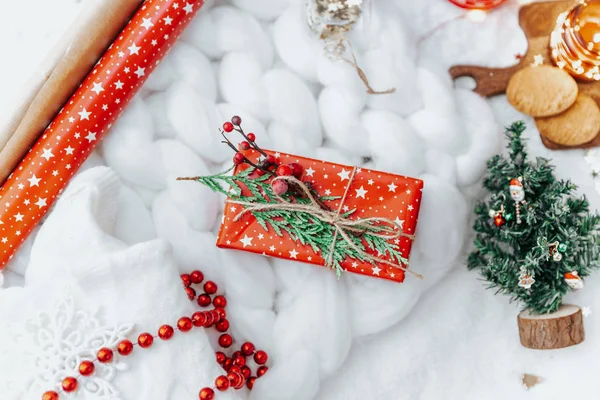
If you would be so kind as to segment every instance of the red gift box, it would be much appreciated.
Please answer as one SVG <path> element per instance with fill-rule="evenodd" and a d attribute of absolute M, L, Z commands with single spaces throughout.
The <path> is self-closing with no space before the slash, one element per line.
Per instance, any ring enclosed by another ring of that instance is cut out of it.
<path fill-rule="evenodd" d="M 304 169 L 301 181 L 310 183 L 320 196 L 335 196 L 339 199 L 323 201 L 333 210 L 337 210 L 342 200 L 341 211 L 357 210 L 347 218 L 352 220 L 376 217 L 392 220 L 400 226 L 403 232 L 403 236 L 389 241 L 396 246 L 404 258 L 408 259 L 412 243 L 412 237 L 415 232 L 422 194 L 423 182 L 418 179 L 372 170 L 344 165 L 277 152 L 264 151 L 268 154 L 275 156 L 279 164 L 299 163 Z M 280 237 L 268 225 L 266 230 L 249 211 L 233 221 L 244 210 L 244 206 L 231 201 L 226 203 L 221 227 L 218 235 L 217 246 L 221 248 L 237 249 L 280 258 L 295 260 L 322 266 L 326 263 L 321 253 L 317 252 L 309 245 L 294 241 L 285 230 Z M 405 270 L 383 263 L 373 263 L 347 257 L 340 264 L 345 271 L 400 282 L 404 282 Z M 367 254 L 390 261 L 387 256 L 365 245 Z M 258 162 L 259 154 L 253 150 L 245 154 L 251 161 Z M 243 163 L 235 168 L 234 176 L 252 166 Z M 242 194 L 248 194 L 248 189 L 242 187 Z"/>

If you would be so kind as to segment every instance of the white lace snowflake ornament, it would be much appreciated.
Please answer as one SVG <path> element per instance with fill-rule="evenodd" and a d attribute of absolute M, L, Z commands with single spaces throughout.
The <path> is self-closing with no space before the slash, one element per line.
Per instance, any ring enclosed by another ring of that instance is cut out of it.
<path fill-rule="evenodd" d="M 71 292 L 67 290 L 52 310 L 42 312 L 18 326 L 12 325 L 8 326 L 9 338 L 12 337 L 14 345 L 9 348 L 9 354 L 3 354 L 4 361 L 0 361 L 0 374 L 4 376 L 5 387 L 0 389 L 4 393 L 13 393 L 17 399 L 24 389 L 33 398 L 41 398 L 41 394 L 48 390 L 60 391 L 60 383 L 67 376 L 78 377 L 79 385 L 78 394 L 91 394 L 94 399 L 103 400 L 121 400 L 118 389 L 112 383 L 118 371 L 126 370 L 127 365 L 120 360 L 116 351 L 114 361 L 107 364 L 95 363 L 95 373 L 89 377 L 79 377 L 78 367 L 82 360 L 94 360 L 99 349 L 104 347 L 115 349 L 120 341 L 126 339 L 128 334 L 133 330 L 134 325 L 129 323 L 110 327 L 103 327 L 95 316 L 75 307 L 75 301 Z M 8 360 L 19 359 L 19 369 Z"/>

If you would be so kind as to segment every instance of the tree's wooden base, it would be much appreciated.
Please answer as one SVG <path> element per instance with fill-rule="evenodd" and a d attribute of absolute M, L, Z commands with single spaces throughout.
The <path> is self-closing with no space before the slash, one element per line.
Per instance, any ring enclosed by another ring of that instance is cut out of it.
<path fill-rule="evenodd" d="M 584 339 L 584 332 L 583 317 L 581 309 L 577 306 L 571 305 L 561 305 L 558 311 L 548 314 L 539 315 L 531 314 L 528 309 L 520 313 L 518 317 L 518 324 L 521 344 L 525 347 L 533 349 L 558 349 L 567 347 L 581 343 Z"/>

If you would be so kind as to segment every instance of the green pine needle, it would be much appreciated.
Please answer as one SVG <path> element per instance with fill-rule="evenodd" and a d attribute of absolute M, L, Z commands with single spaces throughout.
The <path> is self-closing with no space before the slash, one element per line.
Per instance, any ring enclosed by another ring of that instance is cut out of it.
<path fill-rule="evenodd" d="M 488 172 L 482 184 L 490 193 L 490 199 L 475 206 L 476 220 L 474 224 L 476 235 L 474 242 L 475 250 L 468 257 L 469 269 L 479 268 L 484 278 L 489 281 L 489 287 L 510 296 L 512 301 L 516 301 L 538 314 L 554 312 L 561 306 L 563 296 L 571 290 L 563 278 L 564 273 L 576 271 L 582 279 L 599 266 L 598 235 L 600 216 L 589 213 L 589 203 L 585 197 L 574 197 L 576 186 L 569 181 L 557 180 L 554 174 L 554 168 L 547 159 L 538 158 L 534 161 L 528 161 L 525 140 L 522 135 L 525 129 L 524 122 L 516 122 L 506 129 L 508 157 L 497 155 L 488 160 Z M 521 205 L 521 224 L 516 223 L 515 203 L 510 196 L 509 189 L 510 179 L 522 177 L 526 204 Z M 502 204 L 505 209 L 504 215 L 512 214 L 512 219 L 499 229 L 488 214 L 490 209 L 499 210 Z M 567 249 L 561 261 L 557 262 L 550 257 L 547 243 L 556 242 L 567 245 Z M 518 286 L 521 266 L 536 280 L 529 290 Z"/>

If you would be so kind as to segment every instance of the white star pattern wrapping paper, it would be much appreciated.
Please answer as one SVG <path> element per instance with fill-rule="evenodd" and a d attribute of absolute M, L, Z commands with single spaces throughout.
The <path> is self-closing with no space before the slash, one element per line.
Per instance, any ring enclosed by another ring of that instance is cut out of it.
<path fill-rule="evenodd" d="M 27 237 L 65 186 L 139 89 L 167 51 L 204 2 L 200 0 L 182 1 L 150 0 L 145 2 L 75 93 L 51 123 L 38 141 L 0 189 L 0 266 L 11 259 L 15 251 Z"/>
<path fill-rule="evenodd" d="M 322 56 L 323 45 L 306 26 L 303 0 L 209 0 L 83 166 L 107 165 L 123 180 L 114 221 L 114 236 L 131 246 L 159 237 L 170 242 L 180 274 L 200 267 L 225 292 L 235 340 L 250 340 L 270 353 L 270 368 L 251 391 L 238 394 L 256 400 L 441 400 L 554 400 L 569 398 L 591 399 L 598 393 L 597 368 L 600 359 L 598 273 L 586 281 L 586 289 L 568 296 L 566 302 L 590 307 L 591 315 L 585 319 L 587 341 L 568 350 L 537 352 L 521 348 L 515 319 L 519 308 L 487 290 L 478 273 L 466 271 L 462 256 L 471 241 L 469 217 L 473 200 L 480 198 L 479 183 L 488 157 L 502 150 L 502 127 L 525 118 L 531 155 L 553 158 L 559 178 L 572 178 L 596 209 L 600 202 L 581 151 L 552 152 L 544 148 L 532 120 L 516 112 L 501 95 L 488 101 L 472 93 L 463 81 L 454 86 L 446 70 L 453 64 L 470 64 L 500 67 L 515 64 L 515 54 L 524 54 L 527 42 L 517 23 L 518 1 L 510 0 L 487 14 L 483 23 L 457 18 L 465 11 L 444 0 L 374 0 L 368 22 L 357 27 L 350 37 L 359 62 L 374 88 L 396 87 L 398 92 L 387 96 L 367 96 L 355 70 L 343 63 L 331 62 Z M 347 273 L 341 281 L 325 269 L 248 253 L 214 248 L 225 200 L 204 187 L 175 181 L 176 177 L 216 173 L 231 165 L 231 152 L 219 143 L 218 127 L 236 113 L 243 118 L 245 129 L 255 132 L 261 146 L 308 157 L 414 177 L 424 181 L 423 197 L 410 264 L 426 277 L 423 281 L 409 278 L 402 284 Z M 0 67 L 2 87 L 13 87 L 36 53 L 46 51 L 47 36 L 65 24 L 65 16 L 80 5 L 73 0 L 32 0 L 2 5 L 0 32 L 14 44 L 5 54 L 14 58 Z M 33 235 L 4 270 L 4 287 L 23 286 Z M 89 247 L 83 245 L 56 253 L 40 247 L 36 270 L 43 270 L 45 255 L 57 264 L 68 265 L 71 257 Z M 42 284 L 55 287 L 63 280 L 63 272 L 49 268 Z M 521 384 L 523 372 L 540 376 L 544 381 L 527 391 Z M 139 386 L 152 379 L 122 373 Z M 178 381 L 177 371 L 166 371 L 165 381 Z M 198 398 L 196 392 L 173 397 L 178 400 Z M 120 321 L 140 322 L 137 316 L 122 316 Z M 135 282 L 136 278 L 114 274 L 115 278 Z M 43 297 L 43 290 L 32 290 L 30 296 Z M 57 223 L 48 234 L 62 232 Z M 42 13 L 34 19 L 15 17 L 34 14 Z M 130 300 L 140 307 L 145 297 Z M 432 28 L 451 20 L 431 35 Z M 23 47 L 32 53 L 21 59 Z"/>

